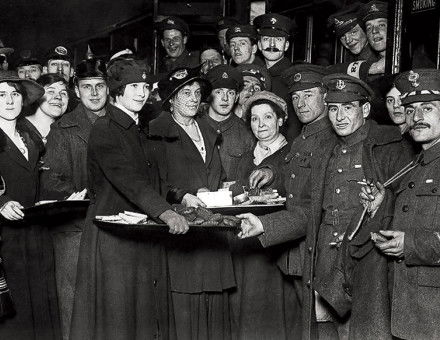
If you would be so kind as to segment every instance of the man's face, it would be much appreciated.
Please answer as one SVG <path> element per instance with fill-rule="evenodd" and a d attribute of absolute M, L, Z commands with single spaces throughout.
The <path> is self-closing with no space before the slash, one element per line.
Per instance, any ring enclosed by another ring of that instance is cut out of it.
<path fill-rule="evenodd" d="M 234 37 L 229 41 L 230 54 L 235 63 L 239 65 L 242 64 L 247 64 L 252 62 L 255 54 L 257 50 L 257 46 L 252 44 L 250 38 L 244 37 Z"/>
<path fill-rule="evenodd" d="M 386 51 L 387 31 L 387 19 L 381 18 L 370 20 L 366 22 L 366 32 L 369 43 L 373 49 L 378 52 Z"/>
<path fill-rule="evenodd" d="M 70 62 L 66 60 L 56 59 L 58 60 L 52 59 L 48 61 L 47 66 L 44 67 L 44 73 L 56 73 L 62 76 L 68 83 L 74 72 Z"/>
<path fill-rule="evenodd" d="M 227 116 L 231 113 L 236 100 L 237 95 L 235 89 L 223 88 L 219 88 L 212 90 L 211 95 L 212 100 L 210 104 L 210 107 L 215 114 L 223 116 Z"/>
<path fill-rule="evenodd" d="M 164 30 L 163 34 L 163 38 L 161 40 L 162 45 L 166 51 L 167 55 L 172 58 L 178 58 L 182 54 L 185 49 L 185 46 L 187 42 L 187 37 L 182 35 L 181 31 L 174 29 Z"/>
<path fill-rule="evenodd" d="M 261 83 L 257 78 L 250 76 L 244 76 L 243 79 L 243 88 L 240 92 L 238 101 L 240 105 L 243 105 L 246 101 L 249 98 L 256 92 L 257 92 L 261 91 L 263 87 Z"/>
<path fill-rule="evenodd" d="M 5 82 L 1 82 L 0 85 L 0 119 L 2 120 L 11 121 L 16 120 L 22 109 L 23 103 L 23 98 L 21 94 L 13 87 L 9 85 Z"/>
<path fill-rule="evenodd" d="M 283 58 L 284 54 L 287 50 L 289 46 L 289 41 L 284 37 L 280 37 L 260 36 L 258 43 L 258 47 L 261 51 L 265 59 L 271 61 L 277 61 Z"/>
<path fill-rule="evenodd" d="M 42 72 L 42 66 L 38 64 L 33 64 L 35 65 L 31 65 L 21 66 L 17 67 L 17 71 L 18 75 L 21 79 L 29 79 L 36 80 L 41 76 Z"/>
<path fill-rule="evenodd" d="M 5 54 L 0 54 L 0 70 L 8 70 L 8 63 L 7 58 Z"/>
<path fill-rule="evenodd" d="M 349 50 L 352 54 L 357 55 L 362 51 L 367 42 L 367 38 L 366 34 L 359 25 L 354 26 L 351 30 L 347 32 L 341 37 L 340 36 L 340 40 L 343 46 Z"/>
<path fill-rule="evenodd" d="M 409 126 L 411 135 L 415 141 L 422 144 L 423 149 L 427 149 L 436 143 L 440 138 L 440 101 L 433 101 L 429 102 L 418 102 L 409 104 L 405 106 L 406 122 Z"/>
<path fill-rule="evenodd" d="M 102 110 L 106 103 L 108 94 L 108 88 L 106 82 L 103 78 L 87 78 L 85 79 L 80 79 L 75 87 L 75 93 L 80 99 L 83 105 L 89 110 L 93 112 L 97 112 Z"/>
<path fill-rule="evenodd" d="M 392 89 L 387 93 L 386 98 L 386 107 L 390 117 L 392 120 L 394 124 L 399 125 L 406 123 L 405 122 L 406 117 L 405 116 L 404 107 L 402 106 L 400 97 L 401 93 L 396 87 L 392 87 Z"/>
<path fill-rule="evenodd" d="M 44 86 L 45 92 L 39 105 L 39 109 L 46 115 L 54 119 L 58 118 L 66 112 L 68 104 L 69 99 L 67 90 L 66 85 L 62 82 L 57 82 L 52 84 Z"/>
<path fill-rule="evenodd" d="M 328 112 L 329 118 L 336 133 L 340 136 L 347 136 L 352 134 L 364 125 L 365 121 L 369 114 L 370 106 L 368 102 L 360 107 L 359 100 L 354 102 L 340 103 L 328 103 Z"/>
<path fill-rule="evenodd" d="M 219 52 L 213 49 L 209 49 L 202 52 L 202 53 L 200 57 L 200 61 L 202 65 L 201 71 L 204 75 L 205 74 L 211 69 L 216 66 L 220 65 L 224 62 Z"/>
<path fill-rule="evenodd" d="M 149 96 L 150 92 L 150 87 L 148 83 L 144 82 L 140 82 L 136 83 L 131 83 L 126 85 L 123 95 L 116 96 L 116 102 L 124 107 L 129 111 L 135 113 L 139 112 L 142 108 L 146 102 Z"/>
<path fill-rule="evenodd" d="M 229 48 L 226 39 L 226 32 L 228 28 L 224 28 L 226 29 L 219 30 L 218 33 L 218 38 L 220 46 L 224 52 L 228 54 L 229 56 Z"/>
<path fill-rule="evenodd" d="M 300 121 L 304 124 L 308 124 L 318 120 L 326 115 L 326 107 L 324 99 L 324 94 L 322 89 L 317 87 L 313 88 L 299 91 L 292 92 L 292 103 L 295 111 Z"/>

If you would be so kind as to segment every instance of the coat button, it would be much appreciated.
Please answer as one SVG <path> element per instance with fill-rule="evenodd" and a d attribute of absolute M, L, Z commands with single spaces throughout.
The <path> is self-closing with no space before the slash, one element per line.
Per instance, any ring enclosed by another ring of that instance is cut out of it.
<path fill-rule="evenodd" d="M 336 194 L 338 194 L 342 191 L 338 188 L 336 188 L 335 191 Z"/>
<path fill-rule="evenodd" d="M 344 155 L 345 153 L 346 155 L 347 151 L 346 149 L 342 149 L 341 151 Z"/>
<path fill-rule="evenodd" d="M 290 177 L 292 178 L 290 179 L 294 179 L 296 176 L 293 172 Z"/>
<path fill-rule="evenodd" d="M 337 170 L 338 173 L 342 173 L 343 171 L 344 170 L 340 168 L 338 169 Z"/>
<path fill-rule="evenodd" d="M 414 182 L 410 182 L 408 185 L 409 188 L 411 189 L 415 187 L 415 183 Z"/>
<path fill-rule="evenodd" d="M 289 194 L 288 196 L 291 200 L 293 198 L 293 194 Z"/>
<path fill-rule="evenodd" d="M 305 140 L 306 138 L 306 136 L 304 135 L 302 135 L 302 139 Z"/>
<path fill-rule="evenodd" d="M 308 280 L 306 284 L 309 288 L 311 285 L 311 280 Z"/>
<path fill-rule="evenodd" d="M 156 288 L 157 284 L 157 280 L 153 280 L 153 284 Z"/>
<path fill-rule="evenodd" d="M 300 153 L 298 152 L 297 153 L 296 152 L 294 156 L 296 157 L 299 157 L 300 155 Z"/>
<path fill-rule="evenodd" d="M 432 193 L 436 193 L 438 190 L 438 188 L 433 188 L 431 191 Z"/>
<path fill-rule="evenodd" d="M 333 232 L 333 236 L 336 237 L 338 236 L 338 232 Z"/>
<path fill-rule="evenodd" d="M 308 247 L 308 252 L 311 253 L 313 249 L 312 247 Z"/>
<path fill-rule="evenodd" d="M 402 208 L 403 213 L 404 212 L 408 212 L 409 210 L 409 206 L 407 205 L 403 205 Z"/>

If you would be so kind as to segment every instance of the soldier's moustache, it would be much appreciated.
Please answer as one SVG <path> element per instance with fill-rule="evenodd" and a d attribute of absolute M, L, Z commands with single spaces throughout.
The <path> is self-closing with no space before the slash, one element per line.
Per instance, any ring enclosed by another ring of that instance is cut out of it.
<path fill-rule="evenodd" d="M 429 128 L 431 127 L 431 125 L 427 123 L 418 123 L 414 125 L 410 128 L 412 129 L 416 129 L 420 127 L 424 127 Z"/>
<path fill-rule="evenodd" d="M 275 47 L 269 47 L 265 49 L 264 50 L 264 51 L 271 52 L 280 52 L 280 49 L 279 49 Z"/>

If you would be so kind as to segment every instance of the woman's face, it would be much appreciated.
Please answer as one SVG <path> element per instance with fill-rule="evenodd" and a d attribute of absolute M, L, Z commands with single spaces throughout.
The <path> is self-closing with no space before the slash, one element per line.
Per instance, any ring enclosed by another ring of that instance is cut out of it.
<path fill-rule="evenodd" d="M 279 129 L 282 125 L 283 121 L 281 118 L 277 118 L 276 114 L 269 104 L 260 104 L 252 107 L 251 112 L 250 122 L 252 131 L 257 139 L 260 141 L 269 141 L 273 140 L 277 138 L 279 134 Z"/>
<path fill-rule="evenodd" d="M 187 85 L 180 89 L 174 97 L 170 101 L 173 112 L 179 114 L 184 117 L 192 117 L 197 114 L 201 99 L 201 88 L 199 82 L 194 82 L 193 84 Z"/>
<path fill-rule="evenodd" d="M 69 99 L 67 90 L 66 85 L 62 82 L 58 82 L 44 86 L 45 92 L 41 100 L 39 107 L 43 113 L 52 118 L 55 119 L 59 117 L 64 114 L 67 109 Z"/>
<path fill-rule="evenodd" d="M 23 103 L 23 98 L 21 94 L 13 87 L 9 85 L 5 82 L 1 82 L 0 85 L 0 118 L 4 120 L 11 121 L 16 120 L 22 109 Z"/>
<path fill-rule="evenodd" d="M 123 95 L 116 96 L 116 102 L 124 107 L 129 111 L 134 113 L 138 113 L 142 108 L 145 104 L 149 96 L 150 92 L 150 87 L 148 83 L 144 82 L 140 82 L 136 83 L 131 83 L 126 85 Z"/>
<path fill-rule="evenodd" d="M 386 107 L 388 111 L 390 117 L 394 123 L 394 124 L 399 125 L 405 123 L 405 115 L 404 108 L 401 104 L 401 100 L 400 98 L 401 92 L 395 87 L 394 87 L 387 93 L 386 98 Z"/>

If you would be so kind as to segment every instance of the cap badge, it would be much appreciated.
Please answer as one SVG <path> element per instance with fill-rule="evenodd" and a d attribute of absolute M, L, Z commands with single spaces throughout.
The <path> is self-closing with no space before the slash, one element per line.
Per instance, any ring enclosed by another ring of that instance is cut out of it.
<path fill-rule="evenodd" d="M 183 79 L 188 76 L 188 71 L 185 69 L 177 71 L 171 76 L 170 80 L 172 80 L 172 78 L 180 80 Z"/>
<path fill-rule="evenodd" d="M 142 79 L 144 79 L 144 81 L 147 77 L 145 70 L 142 74 Z"/>
<path fill-rule="evenodd" d="M 418 81 L 420 76 L 419 75 L 419 74 L 411 70 L 409 73 L 408 77 L 408 81 L 410 82 L 413 87 L 417 87 L 421 84 Z"/>
<path fill-rule="evenodd" d="M 222 75 L 223 80 L 224 79 L 228 79 L 228 75 L 225 71 Z"/>
<path fill-rule="evenodd" d="M 174 25 L 175 25 L 175 21 L 170 19 L 168 19 L 167 22 L 167 24 Z"/>
<path fill-rule="evenodd" d="M 241 32 L 241 28 L 239 27 L 235 27 L 234 32 L 236 33 L 240 33 Z"/>
<path fill-rule="evenodd" d="M 334 22 L 336 26 L 340 26 L 344 24 L 344 21 L 339 20 L 336 18 L 334 18 Z"/>
<path fill-rule="evenodd" d="M 293 82 L 299 82 L 301 79 L 302 78 L 301 73 L 296 73 L 294 76 L 293 80 L 295 81 Z"/>
<path fill-rule="evenodd" d="M 277 21 L 277 19 L 275 18 L 271 18 L 270 21 L 272 24 L 273 26 Z"/>
<path fill-rule="evenodd" d="M 379 10 L 376 5 L 377 4 L 372 4 L 372 6 L 370 8 L 371 11 L 374 12 L 379 12 Z"/>
<path fill-rule="evenodd" d="M 60 55 L 67 55 L 67 53 L 68 53 L 66 48 L 62 46 L 57 46 L 59 47 L 56 47 L 54 51 L 56 51 L 54 52 Z"/>
<path fill-rule="evenodd" d="M 346 84 L 344 80 L 338 79 L 336 83 L 336 89 L 341 90 L 343 90 L 346 86 Z"/>

